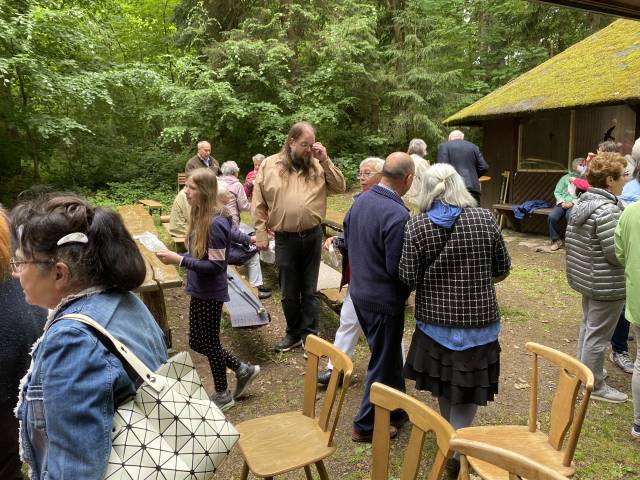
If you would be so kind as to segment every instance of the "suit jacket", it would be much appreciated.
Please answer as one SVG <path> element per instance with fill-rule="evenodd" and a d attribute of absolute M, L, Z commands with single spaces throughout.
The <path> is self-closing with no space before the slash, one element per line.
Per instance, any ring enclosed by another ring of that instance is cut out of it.
<path fill-rule="evenodd" d="M 465 140 L 454 140 L 438 145 L 437 158 L 438 163 L 450 163 L 462 177 L 468 190 L 480 194 L 480 187 L 479 176 L 483 175 L 488 172 L 489 167 L 482 155 L 478 147 L 474 144 Z"/>
<path fill-rule="evenodd" d="M 220 170 L 219 169 L 219 164 L 217 160 L 210 156 L 210 165 L 211 166 L 207 167 L 197 154 L 186 163 L 185 168 L 185 173 L 188 173 L 198 168 L 208 168 L 214 172 L 214 174 L 219 175 Z"/>

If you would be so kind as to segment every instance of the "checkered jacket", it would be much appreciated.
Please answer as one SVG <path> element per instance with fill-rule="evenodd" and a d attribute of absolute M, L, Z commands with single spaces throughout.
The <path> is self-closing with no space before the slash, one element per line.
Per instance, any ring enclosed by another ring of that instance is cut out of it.
<path fill-rule="evenodd" d="M 466 208 L 458 219 L 448 240 L 449 230 L 434 224 L 424 212 L 414 216 L 406 225 L 403 249 L 399 269 L 401 280 L 416 289 L 415 317 L 426 323 L 454 327 L 479 327 L 500 320 L 493 278 L 509 273 L 511 261 L 502 236 L 493 216 L 488 210 L 480 208 Z"/>

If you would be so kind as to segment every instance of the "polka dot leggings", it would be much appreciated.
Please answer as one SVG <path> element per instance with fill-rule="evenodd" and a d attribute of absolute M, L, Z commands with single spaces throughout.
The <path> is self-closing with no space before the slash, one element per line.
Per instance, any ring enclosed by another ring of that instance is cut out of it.
<path fill-rule="evenodd" d="M 236 372 L 241 366 L 240 361 L 222 347 L 220 340 L 220 325 L 223 302 L 212 300 L 208 300 L 191 297 L 189 308 L 189 344 L 192 349 L 207 356 L 213 376 L 216 392 L 225 392 L 227 388 L 226 367 Z"/>

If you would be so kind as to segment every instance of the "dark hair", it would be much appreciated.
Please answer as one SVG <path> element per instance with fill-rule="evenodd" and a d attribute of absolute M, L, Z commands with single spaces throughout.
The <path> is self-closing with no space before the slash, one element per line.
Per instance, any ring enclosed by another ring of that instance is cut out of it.
<path fill-rule="evenodd" d="M 618 180 L 621 174 L 621 172 L 626 166 L 626 160 L 619 153 L 611 152 L 601 152 L 590 160 L 585 176 L 587 180 L 593 187 L 605 189 L 607 188 L 606 178 L 610 175 L 614 180 Z"/>
<path fill-rule="evenodd" d="M 73 195 L 47 197 L 36 201 L 19 205 L 12 216 L 12 233 L 26 259 L 53 259 L 61 261 L 68 266 L 73 284 L 82 288 L 95 287 L 112 288 L 124 291 L 133 290 L 143 283 L 146 273 L 144 260 L 131 236 L 126 229 L 120 216 L 112 210 L 104 208 L 93 208 L 83 198 Z M 58 246 L 57 241 L 66 235 L 75 232 L 85 233 L 88 238 L 88 243 L 68 243 Z"/>
<path fill-rule="evenodd" d="M 315 135 L 316 131 L 314 127 L 311 123 L 305 121 L 301 121 L 294 124 L 289 131 L 282 150 L 285 155 L 285 158 L 283 164 L 284 168 L 279 174 L 284 175 L 285 173 L 290 174 L 294 171 L 292 155 L 290 144 L 289 145 L 290 140 L 297 140 L 302 136 L 305 131 L 310 130 Z M 310 165 L 300 165 L 301 172 L 306 181 L 308 180 L 313 176 L 314 170 L 311 163 Z"/>

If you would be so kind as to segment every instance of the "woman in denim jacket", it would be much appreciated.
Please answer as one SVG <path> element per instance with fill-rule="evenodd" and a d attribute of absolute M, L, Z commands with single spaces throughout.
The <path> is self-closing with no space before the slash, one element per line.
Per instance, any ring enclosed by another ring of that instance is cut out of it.
<path fill-rule="evenodd" d="M 59 196 L 41 200 L 33 204 L 19 206 L 13 215 L 12 230 L 18 240 L 18 249 L 11 263 L 14 277 L 19 279 L 28 303 L 51 309 L 43 336 L 35 343 L 30 370 L 21 382 L 19 405 L 16 410 L 20 423 L 21 455 L 30 467 L 30 479 L 102 479 L 111 450 L 112 421 L 116 407 L 136 392 L 136 386 L 119 359 L 100 342 L 89 327 L 75 320 L 60 318 L 66 314 L 80 313 L 90 316 L 126 345 L 151 369 L 156 369 L 168 359 L 162 332 L 145 306 L 131 291 L 139 286 L 145 278 L 144 260 L 118 215 L 109 209 L 93 208 L 76 196 Z"/>

